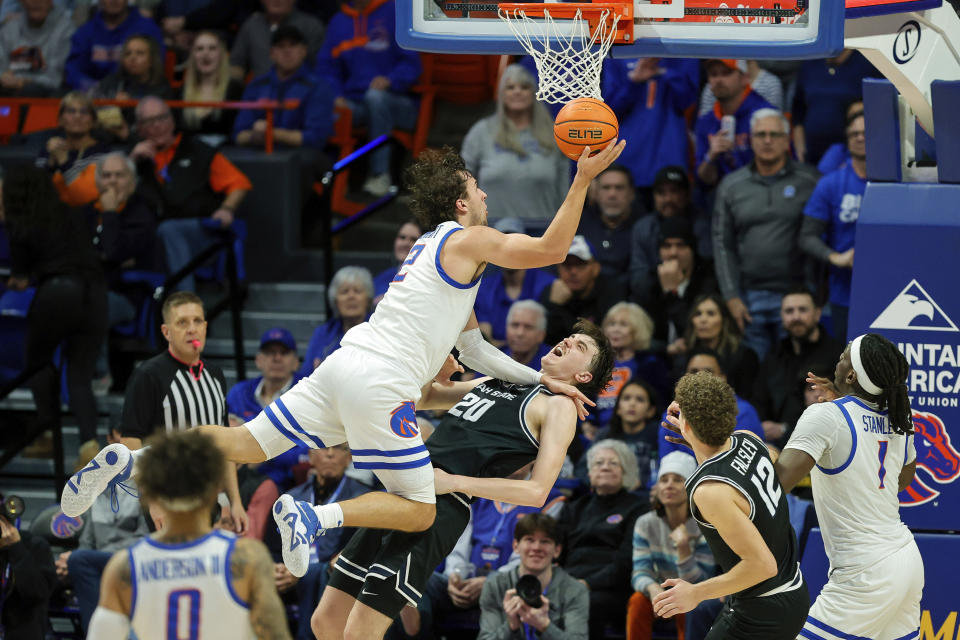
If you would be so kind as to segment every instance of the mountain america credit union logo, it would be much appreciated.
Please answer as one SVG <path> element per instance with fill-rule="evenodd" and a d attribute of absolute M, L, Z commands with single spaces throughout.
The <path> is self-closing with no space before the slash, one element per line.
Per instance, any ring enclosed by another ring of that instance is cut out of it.
<path fill-rule="evenodd" d="M 871 329 L 912 330 L 958 332 L 956 325 L 919 283 L 916 279 L 912 279 L 908 285 L 895 297 L 873 322 L 870 326 Z"/>

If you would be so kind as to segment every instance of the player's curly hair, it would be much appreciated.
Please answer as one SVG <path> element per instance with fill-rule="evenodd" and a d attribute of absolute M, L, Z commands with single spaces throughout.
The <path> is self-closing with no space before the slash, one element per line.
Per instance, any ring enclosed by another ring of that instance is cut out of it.
<path fill-rule="evenodd" d="M 612 376 L 614 360 L 614 352 L 609 340 L 597 325 L 587 319 L 581 318 L 573 325 L 573 333 L 583 334 L 591 338 L 597 346 L 597 352 L 590 362 L 589 369 L 592 374 L 590 382 L 574 385 L 587 396 L 593 397 L 608 384 Z"/>
<path fill-rule="evenodd" d="M 405 176 L 406 186 L 411 193 L 410 207 L 422 229 L 426 232 L 432 230 L 443 222 L 456 219 L 456 201 L 467 197 L 467 182 L 470 175 L 459 153 L 448 145 L 439 150 L 433 149 L 425 150 L 416 162 L 407 169 Z"/>
<path fill-rule="evenodd" d="M 194 429 L 170 434 L 163 433 L 149 440 L 149 445 L 138 458 L 137 484 L 141 495 L 146 501 L 155 501 L 171 511 L 190 511 L 202 507 L 207 508 L 212 504 L 219 489 L 224 473 L 226 460 L 211 438 Z"/>
<path fill-rule="evenodd" d="M 886 338 L 878 334 L 871 333 L 864 336 L 860 344 L 860 352 L 862 364 L 871 381 L 883 390 L 880 396 L 866 395 L 877 402 L 881 411 L 887 408 L 889 423 L 898 434 L 913 434 L 913 422 L 906 381 L 909 371 L 909 366 L 906 359 L 896 346 Z"/>
<path fill-rule="evenodd" d="M 682 416 L 689 425 L 698 439 L 708 446 L 720 446 L 729 438 L 735 429 L 738 409 L 733 389 L 724 380 L 707 371 L 701 371 L 694 374 L 686 374 L 676 383 L 675 400 L 679 404 Z"/>

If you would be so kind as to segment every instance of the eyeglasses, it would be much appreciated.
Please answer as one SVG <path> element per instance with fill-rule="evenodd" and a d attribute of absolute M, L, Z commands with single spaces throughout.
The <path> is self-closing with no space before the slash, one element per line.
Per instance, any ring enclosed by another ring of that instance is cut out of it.
<path fill-rule="evenodd" d="M 846 133 L 847 138 L 852 139 L 860 137 L 865 137 L 865 130 L 851 130 Z"/>
<path fill-rule="evenodd" d="M 148 127 L 154 125 L 161 123 L 165 121 L 172 116 L 170 115 L 172 114 L 167 113 L 154 116 L 141 118 L 137 122 L 138 126 Z"/>
<path fill-rule="evenodd" d="M 762 139 L 778 139 L 786 137 L 787 133 L 780 131 L 759 131 L 751 133 L 751 137 Z"/>

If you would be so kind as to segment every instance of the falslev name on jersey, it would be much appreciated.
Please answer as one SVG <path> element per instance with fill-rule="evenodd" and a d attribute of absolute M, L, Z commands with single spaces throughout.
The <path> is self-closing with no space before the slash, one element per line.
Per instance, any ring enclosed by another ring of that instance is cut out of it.
<path fill-rule="evenodd" d="M 736 456 L 731 462 L 731 467 L 737 471 L 742 475 L 746 476 L 748 472 L 751 463 L 756 456 L 758 449 L 757 444 L 750 438 L 743 438 L 740 447 L 737 449 Z"/>
<path fill-rule="evenodd" d="M 210 575 L 217 576 L 222 574 L 225 567 L 221 556 L 215 555 L 210 555 L 202 557 L 182 558 L 162 558 L 141 560 L 137 569 L 137 579 L 144 582 L 168 580 L 176 580 Z"/>

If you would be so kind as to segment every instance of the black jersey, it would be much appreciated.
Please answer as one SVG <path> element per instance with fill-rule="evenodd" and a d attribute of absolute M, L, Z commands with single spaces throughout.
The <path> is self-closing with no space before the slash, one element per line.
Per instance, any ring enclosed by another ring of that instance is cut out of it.
<path fill-rule="evenodd" d="M 477 385 L 457 404 L 449 409 L 437 428 L 425 443 L 434 466 L 453 474 L 475 477 L 506 477 L 535 459 L 539 450 L 539 442 L 526 424 L 525 411 L 531 400 L 539 393 L 550 393 L 541 385 L 519 385 L 491 379 Z"/>
<path fill-rule="evenodd" d="M 752 433 L 737 432 L 732 435 L 732 448 L 704 461 L 686 483 L 687 495 L 692 497 L 697 486 L 704 481 L 719 481 L 731 485 L 744 495 L 750 506 L 750 519 L 758 530 L 777 562 L 777 575 L 733 595 L 740 597 L 761 596 L 775 590 L 787 590 L 803 583 L 799 574 L 796 537 L 789 520 L 789 511 L 785 494 L 775 472 L 765 444 Z M 718 565 L 727 573 L 741 559 L 725 542 L 714 527 L 703 519 L 693 500 L 690 500 L 691 513 L 697 521 Z"/>

